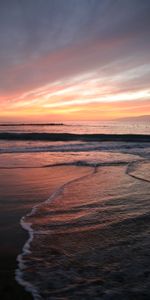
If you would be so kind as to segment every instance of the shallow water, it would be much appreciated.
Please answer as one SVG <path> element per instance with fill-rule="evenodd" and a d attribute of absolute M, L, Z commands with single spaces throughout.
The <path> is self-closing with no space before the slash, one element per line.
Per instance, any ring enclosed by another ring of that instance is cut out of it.
<path fill-rule="evenodd" d="M 148 262 L 150 246 L 149 235 L 150 215 L 149 217 L 150 204 L 149 200 L 150 196 L 149 187 L 149 183 L 134 178 L 130 176 L 131 168 L 127 171 L 126 166 L 109 166 L 89 169 L 86 175 L 79 171 L 79 178 L 71 180 L 63 185 L 45 202 L 40 204 L 28 215 L 22 219 L 22 226 L 30 231 L 30 238 L 24 248 L 22 255 L 18 257 L 20 269 L 17 272 L 17 278 L 28 290 L 32 291 L 35 299 L 100 299 L 133 299 L 137 294 L 141 295 L 141 299 L 148 299 L 150 295 L 148 288 L 150 281 L 150 271 Z M 145 179 L 147 180 L 147 168 L 145 171 Z M 140 172 L 137 167 L 138 177 Z"/>

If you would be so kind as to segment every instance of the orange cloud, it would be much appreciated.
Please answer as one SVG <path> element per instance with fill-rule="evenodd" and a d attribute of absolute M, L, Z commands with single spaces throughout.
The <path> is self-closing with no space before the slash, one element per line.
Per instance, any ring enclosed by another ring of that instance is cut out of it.
<path fill-rule="evenodd" d="M 125 88 L 120 85 L 120 77 L 118 82 L 117 76 L 112 77 L 108 74 L 107 76 L 103 75 L 98 71 L 94 71 L 70 77 L 63 80 L 56 81 L 28 91 L 12 97 L 3 99 L 3 97 L 0 98 L 2 110 L 1 111 L 1 118 L 14 118 L 33 119 L 46 121 L 53 120 L 90 120 L 113 119 L 123 117 L 143 115 L 150 113 L 150 89 L 147 87 L 144 88 L 141 86 L 132 89 L 131 84 Z"/>

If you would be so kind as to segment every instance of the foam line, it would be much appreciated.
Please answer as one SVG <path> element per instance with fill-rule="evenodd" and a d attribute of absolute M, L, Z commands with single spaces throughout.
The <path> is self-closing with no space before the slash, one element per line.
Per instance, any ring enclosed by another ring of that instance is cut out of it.
<path fill-rule="evenodd" d="M 35 214 L 37 210 L 43 203 L 41 203 L 34 206 L 30 213 L 29 213 L 21 219 L 20 223 L 23 229 L 27 230 L 29 234 L 29 237 L 24 246 L 23 245 L 22 253 L 18 255 L 17 259 L 18 265 L 18 267 L 15 272 L 15 277 L 17 282 L 24 287 L 26 291 L 30 292 L 35 300 L 39 300 L 43 299 L 39 296 L 37 289 L 30 283 L 26 281 L 22 278 L 22 271 L 25 267 L 24 260 L 24 255 L 27 255 L 25 254 L 30 253 L 30 245 L 34 237 L 34 230 L 32 229 L 32 225 L 31 223 L 27 223 L 25 220 L 26 217 L 31 216 Z M 93 168 L 92 173 L 81 176 L 75 179 L 69 181 L 64 184 L 55 191 L 52 194 L 45 202 L 46 203 L 48 203 L 54 201 L 56 197 L 60 195 L 63 191 L 65 187 L 72 183 L 80 180 L 89 176 L 90 176 L 95 173 L 95 168 Z"/>

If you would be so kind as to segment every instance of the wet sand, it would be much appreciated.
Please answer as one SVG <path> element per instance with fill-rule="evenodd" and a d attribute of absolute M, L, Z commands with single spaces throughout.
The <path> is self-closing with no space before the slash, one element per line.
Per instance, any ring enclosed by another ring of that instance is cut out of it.
<path fill-rule="evenodd" d="M 22 229 L 20 223 L 20 219 L 29 212 L 35 204 L 46 200 L 50 195 L 53 192 L 60 186 L 67 181 L 79 176 L 79 169 L 76 167 L 66 167 L 64 168 L 57 167 L 53 168 L 37 169 L 32 168 L 26 169 L 1 169 L 0 172 L 0 239 L 1 243 L 0 252 L 0 299 L 5 300 L 28 300 L 32 299 L 31 295 L 24 290 L 15 280 L 15 271 L 17 267 L 16 258 L 21 251 L 24 244 L 28 238 L 28 232 Z M 80 172 L 84 174 L 88 173 L 90 168 L 80 168 Z"/>
<path fill-rule="evenodd" d="M 29 300 L 33 299 L 30 293 L 25 292 L 24 288 L 19 285 L 18 284 L 15 279 L 16 259 L 16 257 L 21 249 L 16 244 L 16 248 L 16 249 L 8 251 L 8 248 L 4 253 L 2 249 L 0 252 L 0 269 L 1 267 L 0 274 L 0 299 L 7 300 Z M 24 243 L 28 235 L 23 233 L 25 232 L 20 232 L 21 234 L 21 239 L 19 240 L 19 244 Z M 19 232 L 20 228 L 19 227 L 15 229 Z M 18 241 L 16 237 L 16 243 L 18 245 Z"/>

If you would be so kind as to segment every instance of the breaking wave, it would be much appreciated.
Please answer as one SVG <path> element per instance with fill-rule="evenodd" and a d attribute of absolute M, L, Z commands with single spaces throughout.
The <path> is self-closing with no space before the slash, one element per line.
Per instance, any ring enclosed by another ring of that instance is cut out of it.
<path fill-rule="evenodd" d="M 0 135 L 0 139 L 3 140 L 23 140 L 28 141 L 26 140 L 37 141 L 75 141 L 79 140 L 84 141 L 101 141 L 99 142 L 106 141 L 110 141 L 119 142 L 123 141 L 128 142 L 150 142 L 150 135 L 138 134 L 82 134 L 62 133 L 49 133 L 43 132 L 45 133 L 40 133 L 34 132 L 26 133 L 20 132 L 22 133 L 10 132 L 1 132 Z"/>

